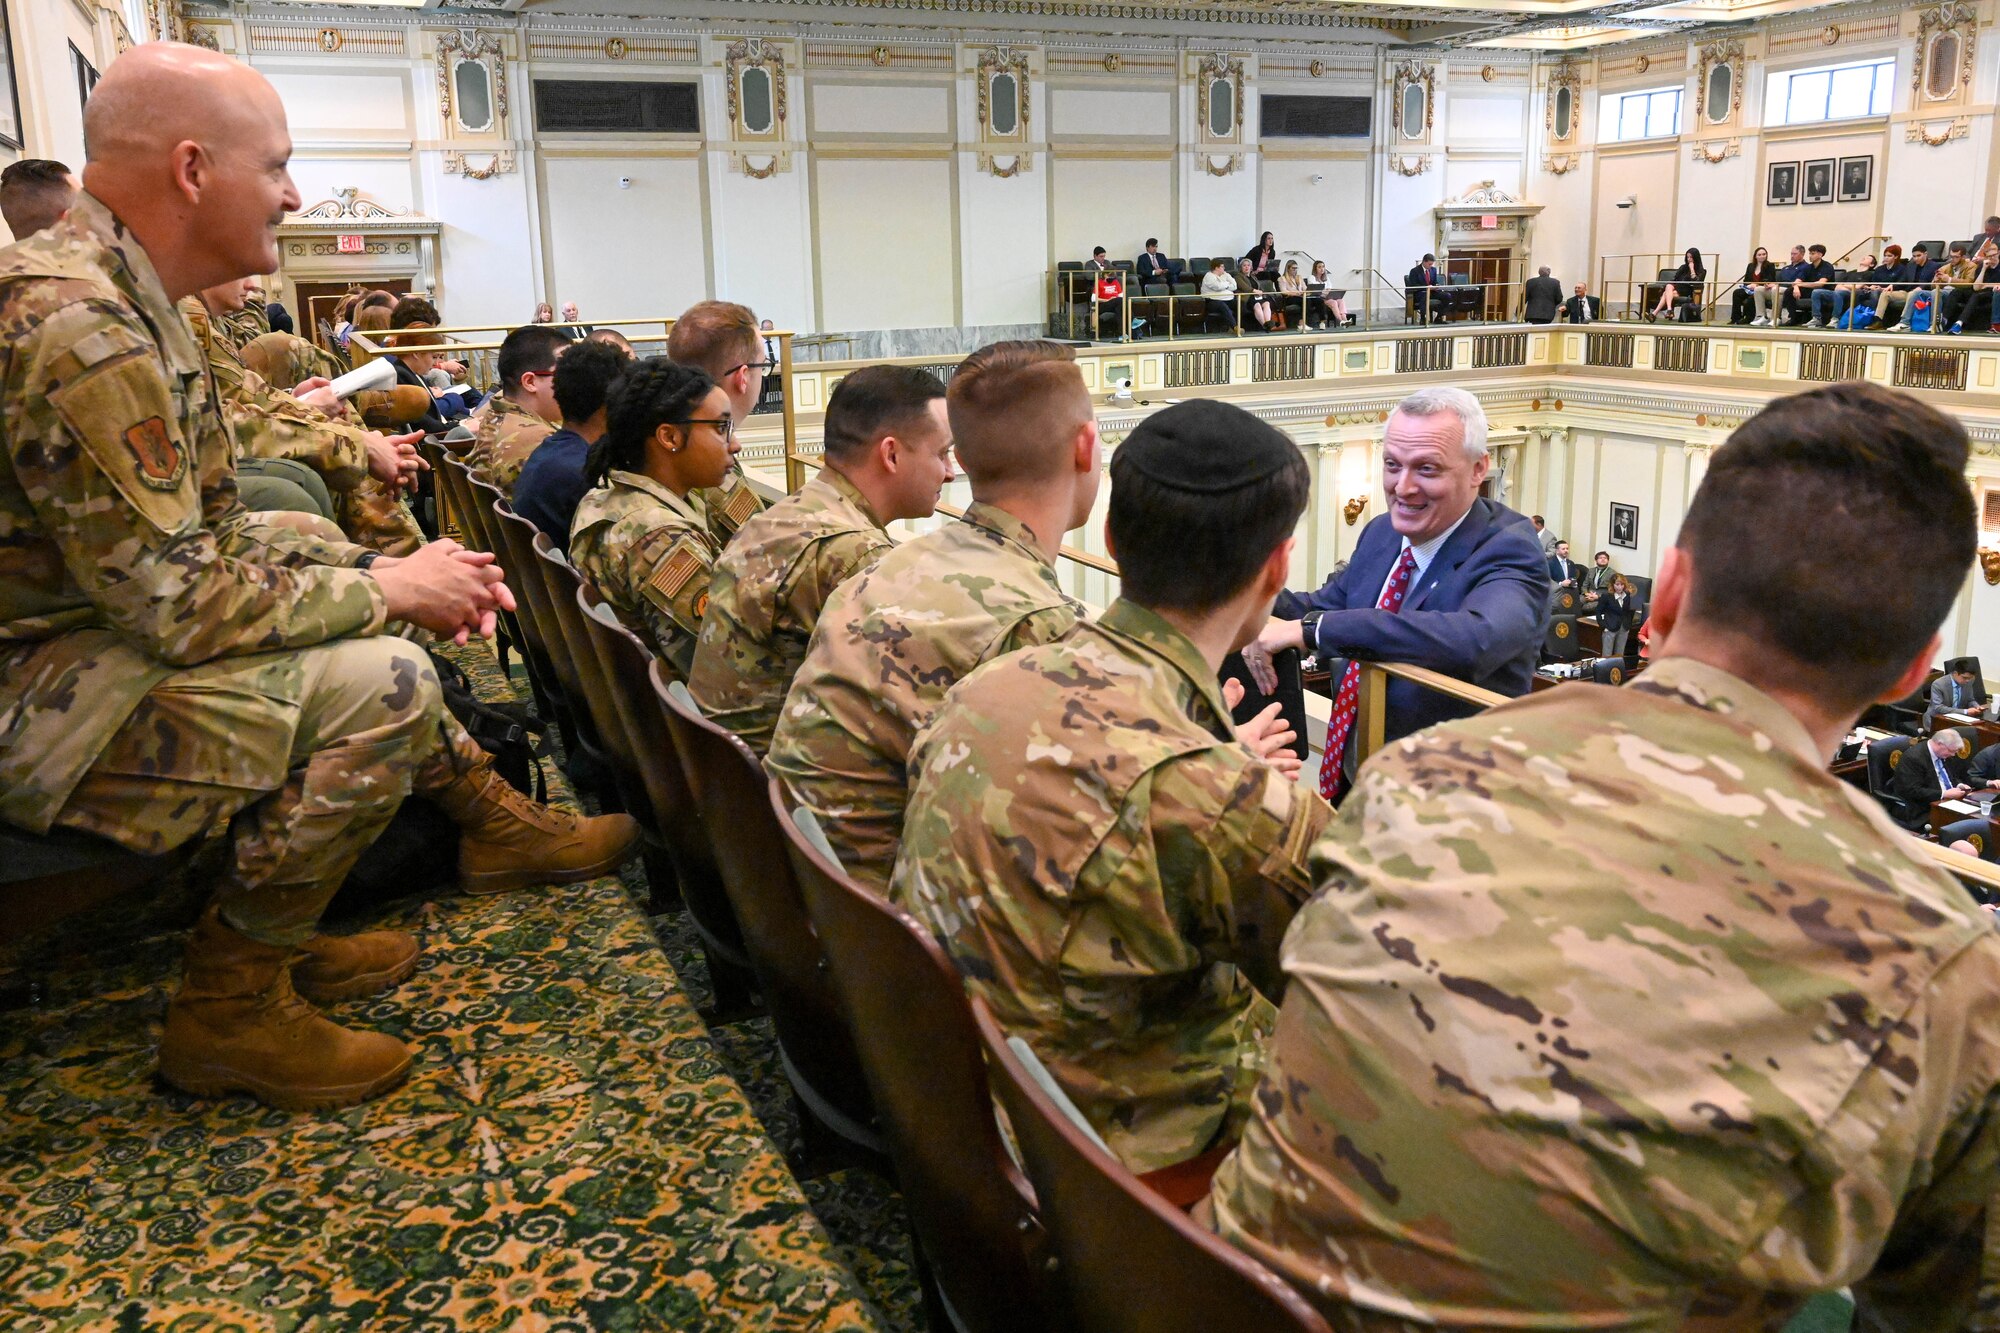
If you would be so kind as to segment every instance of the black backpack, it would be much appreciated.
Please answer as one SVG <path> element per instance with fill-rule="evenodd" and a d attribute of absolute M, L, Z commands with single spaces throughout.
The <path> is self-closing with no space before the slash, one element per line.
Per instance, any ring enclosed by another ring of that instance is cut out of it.
<path fill-rule="evenodd" d="M 403 803 L 388 826 L 357 860 L 327 913 L 328 917 L 356 913 L 388 900 L 439 891 L 457 880 L 457 828 L 439 806 L 414 794 Z M 546 781 L 541 761 L 548 753 L 545 725 L 525 705 L 488 703 L 477 698 L 466 675 L 457 665 L 433 652 L 430 656 L 448 709 L 478 744 L 493 757 L 495 768 L 511 786 L 545 803 Z"/>

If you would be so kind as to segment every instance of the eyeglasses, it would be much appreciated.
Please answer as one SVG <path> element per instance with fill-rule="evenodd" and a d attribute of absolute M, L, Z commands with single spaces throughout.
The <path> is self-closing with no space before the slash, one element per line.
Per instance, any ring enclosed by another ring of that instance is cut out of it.
<path fill-rule="evenodd" d="M 725 441 L 733 437 L 734 423 L 732 418 L 721 418 L 719 419 L 689 419 L 684 424 L 688 426 L 701 425 L 707 425 L 715 428 Z"/>
<path fill-rule="evenodd" d="M 777 368 L 778 363 L 767 361 L 759 361 L 740 364 L 732 367 L 727 373 L 732 373 L 737 369 L 750 369 L 762 372 L 768 372 Z"/>

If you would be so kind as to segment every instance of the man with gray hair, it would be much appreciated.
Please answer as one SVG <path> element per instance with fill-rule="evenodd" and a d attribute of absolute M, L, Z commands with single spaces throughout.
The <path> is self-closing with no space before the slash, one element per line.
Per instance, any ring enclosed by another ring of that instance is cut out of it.
<path fill-rule="evenodd" d="M 1561 283 L 1552 277 L 1550 266 L 1541 266 L 1537 277 L 1528 280 L 1523 286 L 1523 317 L 1526 322 L 1546 324 L 1554 322 L 1562 307 L 1563 299 Z"/>
<path fill-rule="evenodd" d="M 1388 510 L 1366 526 L 1346 567 L 1313 593 L 1281 593 L 1272 620 L 1243 656 L 1258 684 L 1269 692 L 1276 684 L 1271 655 L 1291 649 L 1350 660 L 1337 683 L 1318 790 L 1333 801 L 1346 787 L 1358 701 L 1358 659 L 1397 662 L 1428 668 L 1507 695 L 1527 694 L 1544 632 L 1550 582 L 1537 538 L 1527 517 L 1478 494 L 1489 470 L 1486 415 L 1475 397 L 1462 389 L 1441 386 L 1422 389 L 1401 402 L 1386 424 L 1382 481 Z M 1394 680 L 1387 691 L 1387 736 L 1392 739 L 1470 711 L 1408 682 Z"/>

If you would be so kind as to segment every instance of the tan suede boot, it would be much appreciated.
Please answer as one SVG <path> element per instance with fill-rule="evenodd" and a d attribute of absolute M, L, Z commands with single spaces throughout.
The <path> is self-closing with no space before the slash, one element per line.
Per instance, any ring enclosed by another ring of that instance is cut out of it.
<path fill-rule="evenodd" d="M 407 978 L 416 968 L 420 952 L 417 940 L 405 932 L 377 931 L 348 936 L 315 935 L 302 946 L 290 965 L 293 984 L 299 995 L 318 1005 L 379 994 Z"/>
<path fill-rule="evenodd" d="M 384 1034 L 350 1031 L 327 1020 L 294 992 L 288 966 L 295 949 L 258 942 L 226 926 L 212 906 L 198 924 L 187 949 L 182 987 L 169 1006 L 159 1053 L 159 1073 L 166 1082 L 196 1096 L 213 1097 L 241 1091 L 279 1109 L 305 1111 L 344 1107 L 376 1097 L 404 1081 L 412 1055 L 399 1041 Z"/>
<path fill-rule="evenodd" d="M 634 819 L 622 814 L 587 817 L 537 803 L 517 792 L 487 760 L 481 760 L 443 789 L 423 793 L 446 811 L 460 829 L 459 886 L 467 894 L 490 894 L 529 886 L 578 882 L 613 872 L 631 856 L 641 833 Z"/>

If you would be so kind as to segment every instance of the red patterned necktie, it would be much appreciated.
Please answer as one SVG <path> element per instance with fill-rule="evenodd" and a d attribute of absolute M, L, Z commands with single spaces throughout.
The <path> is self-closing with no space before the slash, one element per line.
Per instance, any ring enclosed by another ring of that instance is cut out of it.
<path fill-rule="evenodd" d="M 1359 662 L 1350 661 L 1344 671 L 1334 698 L 1318 782 L 1319 795 L 1330 802 L 1337 800 L 1344 783 L 1343 760 L 1358 712 Z M 1402 555 L 1380 597 L 1376 608 L 1393 613 L 1398 612 L 1414 579 L 1416 564 L 1412 548 L 1405 546 Z"/>

